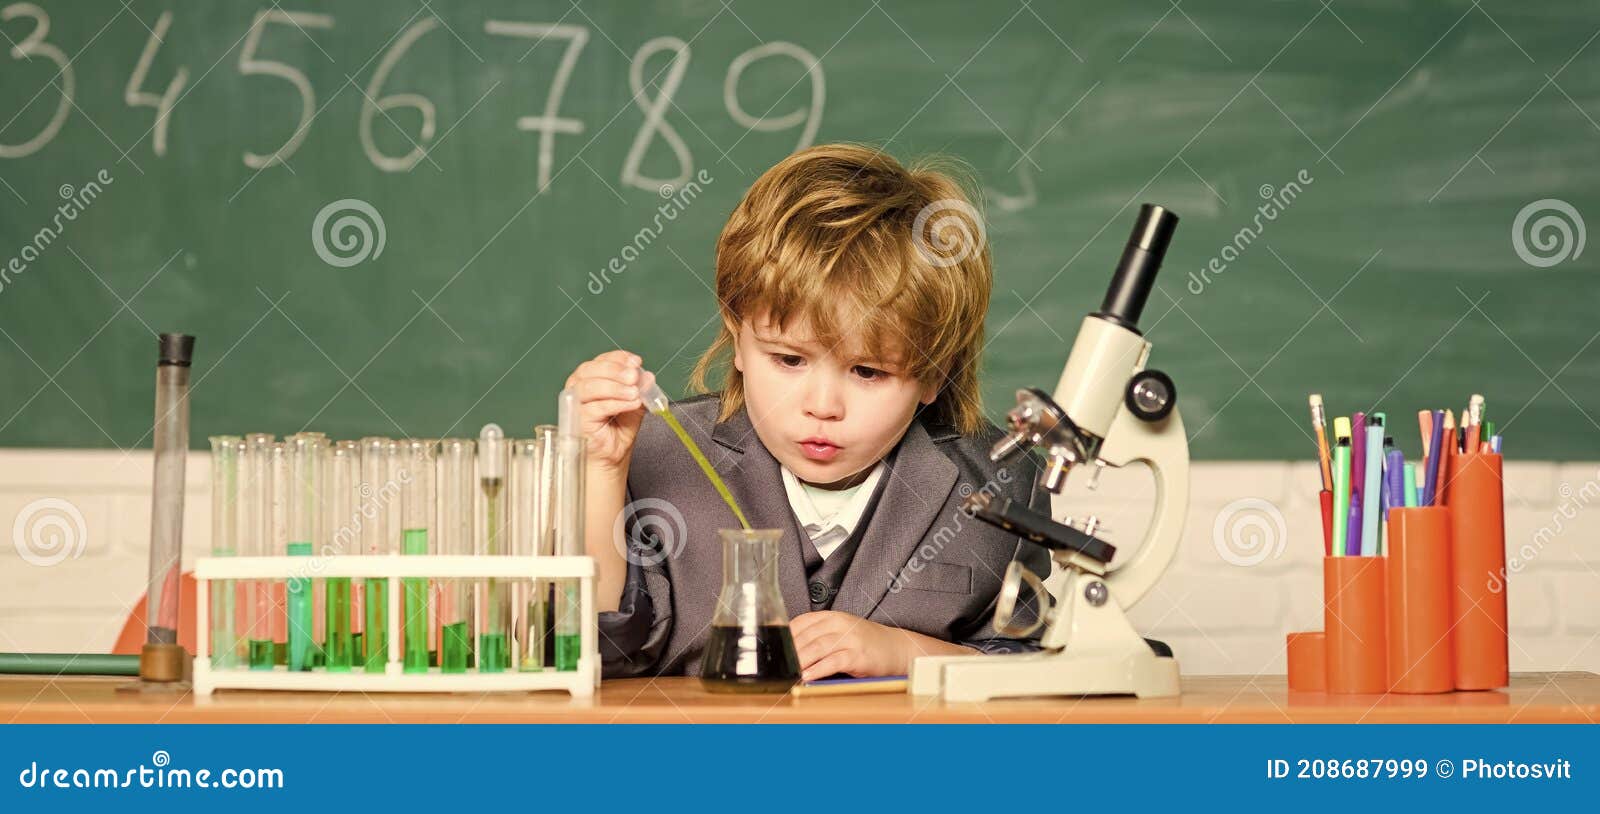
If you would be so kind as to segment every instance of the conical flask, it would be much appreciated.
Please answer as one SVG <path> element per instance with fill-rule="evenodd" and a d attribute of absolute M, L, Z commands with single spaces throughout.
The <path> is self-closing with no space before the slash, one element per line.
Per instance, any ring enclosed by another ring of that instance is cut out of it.
<path fill-rule="evenodd" d="M 771 529 L 731 529 L 719 531 L 723 547 L 723 579 L 702 663 L 702 682 L 707 690 L 717 692 L 786 692 L 799 678 L 800 668 L 777 578 L 781 530 Z"/>

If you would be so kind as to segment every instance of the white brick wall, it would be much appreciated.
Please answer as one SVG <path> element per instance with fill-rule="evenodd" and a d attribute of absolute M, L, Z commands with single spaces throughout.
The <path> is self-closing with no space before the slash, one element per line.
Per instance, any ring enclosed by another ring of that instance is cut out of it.
<path fill-rule="evenodd" d="M 1321 628 L 1320 517 L 1314 494 L 1319 475 L 1310 462 L 1195 463 L 1191 504 L 1181 553 L 1161 583 L 1131 613 L 1137 626 L 1174 647 L 1187 674 L 1283 673 L 1283 633 Z M 10 530 L 11 548 L 0 547 L 0 651 L 101 651 L 108 650 L 146 580 L 151 464 L 149 453 L 48 450 L 0 450 L 0 534 Z M 1507 535 L 1512 574 L 1509 590 L 1512 670 L 1600 670 L 1600 464 L 1507 463 Z M 16 524 L 28 506 L 50 499 L 67 501 L 83 520 L 82 553 L 46 567 L 29 564 L 17 550 Z M 1142 536 L 1152 488 L 1147 472 L 1107 471 L 1092 509 L 1106 521 L 1108 538 L 1126 551 Z M 199 556 L 209 536 L 208 455 L 194 452 L 189 459 L 185 560 Z M 1267 533 L 1264 548 L 1251 546 L 1251 521 Z M 1283 518 L 1280 538 L 1274 512 Z"/>

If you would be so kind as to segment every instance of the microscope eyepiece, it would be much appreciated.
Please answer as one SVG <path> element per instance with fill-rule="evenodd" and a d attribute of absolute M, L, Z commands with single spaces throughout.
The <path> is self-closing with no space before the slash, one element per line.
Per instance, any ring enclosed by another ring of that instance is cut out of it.
<path fill-rule="evenodd" d="M 1117 323 L 1133 331 L 1138 332 L 1137 324 L 1150 293 L 1179 219 L 1172 211 L 1160 205 L 1144 204 L 1120 260 L 1101 307 L 1094 315 Z"/>

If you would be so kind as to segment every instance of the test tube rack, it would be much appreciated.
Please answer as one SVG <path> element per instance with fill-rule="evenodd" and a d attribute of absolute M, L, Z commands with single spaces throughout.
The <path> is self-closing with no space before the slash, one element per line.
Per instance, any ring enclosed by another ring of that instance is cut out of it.
<path fill-rule="evenodd" d="M 196 563 L 196 656 L 193 669 L 193 690 L 197 696 L 207 696 L 217 689 L 392 692 L 467 692 L 565 690 L 575 697 L 591 697 L 601 678 L 594 596 L 595 564 L 588 556 L 457 556 L 411 555 L 336 556 L 320 557 L 297 556 L 200 558 Z M 442 579 L 575 579 L 579 581 L 580 655 L 576 670 L 442 673 L 437 667 L 425 673 L 404 673 L 401 657 L 401 580 L 409 578 Z M 340 578 L 389 580 L 386 642 L 389 650 L 385 672 L 331 672 L 321 669 L 291 672 L 280 666 L 270 670 L 252 670 L 247 667 L 217 668 L 211 665 L 209 603 L 211 582 L 235 580 L 290 580 Z"/>

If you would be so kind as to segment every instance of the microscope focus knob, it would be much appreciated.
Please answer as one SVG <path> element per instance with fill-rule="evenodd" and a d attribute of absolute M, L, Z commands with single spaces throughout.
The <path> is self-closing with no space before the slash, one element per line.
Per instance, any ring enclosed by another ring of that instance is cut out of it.
<path fill-rule="evenodd" d="M 1166 374 L 1158 370 L 1144 370 L 1134 375 L 1129 381 L 1125 396 L 1125 404 L 1132 413 L 1143 421 L 1152 422 L 1162 420 L 1170 414 L 1176 403 L 1176 390 L 1172 379 Z"/>

